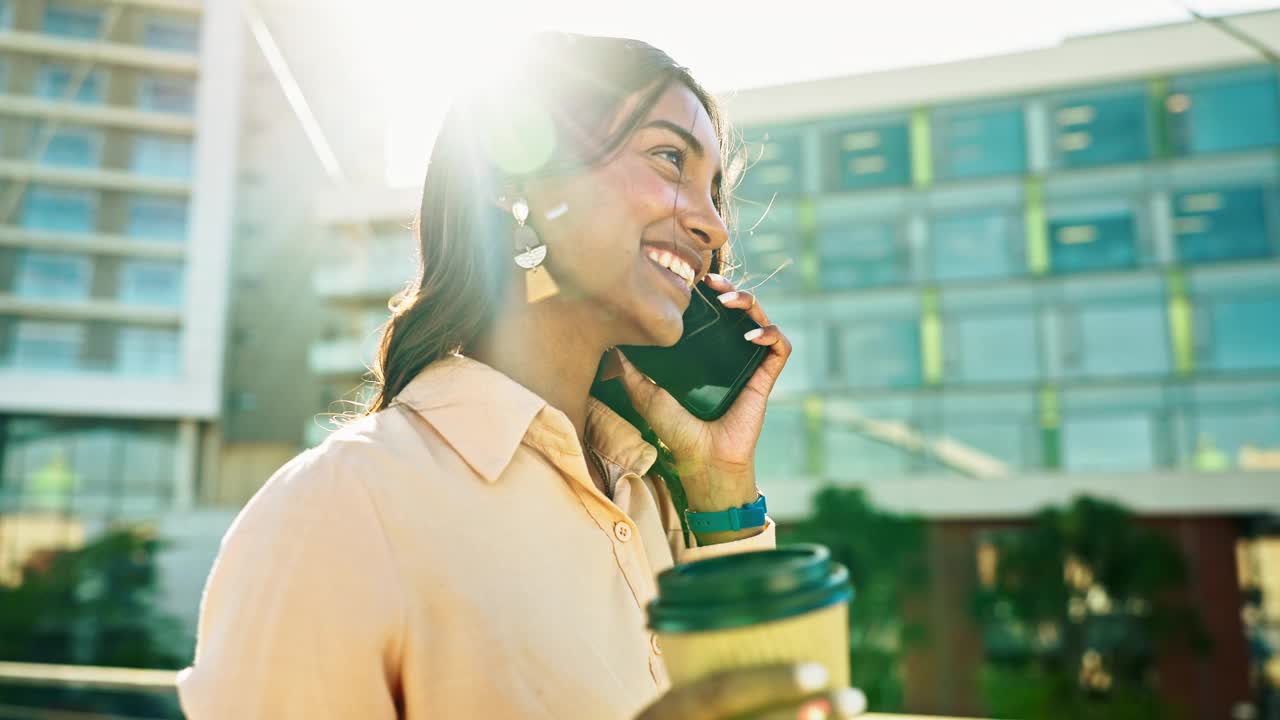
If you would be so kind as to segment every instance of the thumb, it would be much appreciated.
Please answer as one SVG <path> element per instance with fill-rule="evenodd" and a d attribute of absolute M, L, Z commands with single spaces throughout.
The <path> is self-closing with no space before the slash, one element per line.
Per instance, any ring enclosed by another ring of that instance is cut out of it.
<path fill-rule="evenodd" d="M 620 374 L 620 380 L 632 405 L 645 421 L 661 436 L 666 425 L 680 413 L 686 412 L 670 393 L 656 384 L 631 363 L 620 350 L 615 348 L 611 351 L 616 357 L 616 369 Z"/>

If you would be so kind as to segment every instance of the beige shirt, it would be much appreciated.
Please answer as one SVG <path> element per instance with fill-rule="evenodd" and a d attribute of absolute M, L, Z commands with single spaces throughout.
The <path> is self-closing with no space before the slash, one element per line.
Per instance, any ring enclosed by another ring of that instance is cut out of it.
<path fill-rule="evenodd" d="M 202 600 L 194 665 L 179 674 L 180 701 L 190 720 L 228 719 L 631 718 L 668 686 L 659 647 L 645 627 L 645 604 L 656 594 L 655 575 L 679 561 L 774 547 L 774 523 L 752 538 L 700 548 L 687 546 L 664 481 L 648 474 L 657 454 L 628 423 L 601 404 L 593 404 L 588 417 L 588 444 L 604 457 L 613 500 L 598 491 L 589 475 L 574 428 L 565 415 L 513 381 L 479 362 L 453 356 L 424 369 L 388 410 L 358 420 L 282 467 L 247 505 L 224 537 Z"/>

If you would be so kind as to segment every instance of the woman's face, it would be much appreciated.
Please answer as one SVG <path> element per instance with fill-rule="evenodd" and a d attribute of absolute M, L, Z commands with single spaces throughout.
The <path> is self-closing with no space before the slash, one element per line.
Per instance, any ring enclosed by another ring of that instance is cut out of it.
<path fill-rule="evenodd" d="M 709 271 L 712 251 L 726 243 L 728 231 L 717 208 L 721 183 L 720 146 L 705 108 L 687 87 L 676 82 L 664 94 L 618 151 L 606 162 L 581 173 L 539 180 L 527 187 L 531 224 L 548 247 L 547 266 L 562 290 L 556 302 L 580 304 L 590 319 L 598 317 L 609 344 L 673 345 L 683 332 L 682 315 L 691 300 L 691 288 Z M 616 122 L 627 116 L 639 98 L 639 93 L 622 106 Z"/>

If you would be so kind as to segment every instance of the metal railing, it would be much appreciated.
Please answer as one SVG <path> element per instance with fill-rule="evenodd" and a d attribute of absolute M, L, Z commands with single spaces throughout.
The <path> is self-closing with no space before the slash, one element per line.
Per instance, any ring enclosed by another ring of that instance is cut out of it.
<path fill-rule="evenodd" d="M 54 688 L 129 692 L 150 695 L 165 695 L 176 699 L 176 687 L 177 671 L 13 662 L 0 662 L 0 686 L 22 686 L 30 688 Z M 134 715 L 12 704 L 0 702 L 0 720 L 160 720 Z"/>
<path fill-rule="evenodd" d="M 175 694 L 178 671 L 12 662 L 0 662 L 0 685 L 9 684 L 50 687 L 71 687 L 104 690 L 124 690 L 143 693 Z M 0 704 L 0 720 L 149 720 L 144 718 L 89 712 L 14 706 Z M 869 713 L 861 716 L 870 720 L 963 720 L 959 718 L 949 718 L 891 714 Z"/>

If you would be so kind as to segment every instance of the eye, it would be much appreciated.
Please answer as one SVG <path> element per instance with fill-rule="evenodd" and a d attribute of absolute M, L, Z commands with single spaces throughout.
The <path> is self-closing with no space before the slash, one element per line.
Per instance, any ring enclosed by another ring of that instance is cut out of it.
<path fill-rule="evenodd" d="M 664 148 L 659 150 L 655 151 L 655 155 L 668 159 L 677 169 L 683 171 L 686 158 L 686 151 L 676 148 Z"/>

